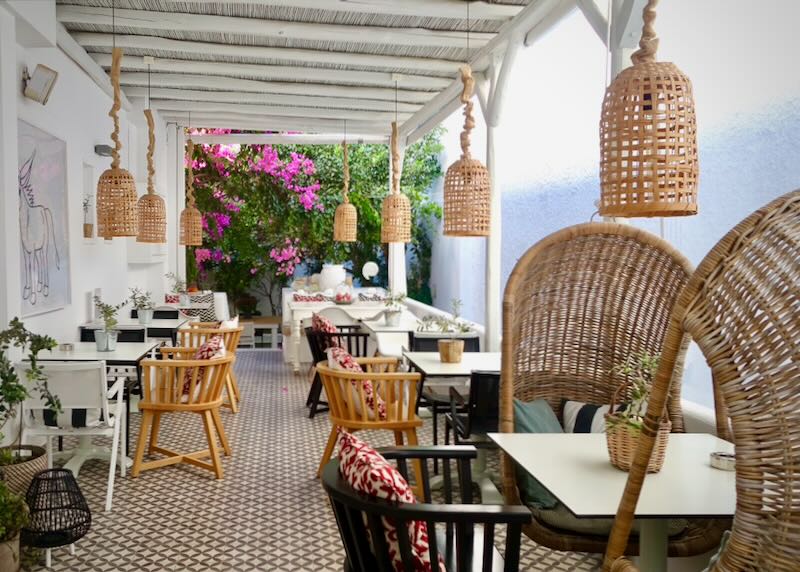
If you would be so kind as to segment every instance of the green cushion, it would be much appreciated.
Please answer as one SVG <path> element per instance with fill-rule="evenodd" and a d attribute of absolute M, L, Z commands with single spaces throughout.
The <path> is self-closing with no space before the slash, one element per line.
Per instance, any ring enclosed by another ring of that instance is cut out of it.
<path fill-rule="evenodd" d="M 544 509 L 531 507 L 532 513 L 536 519 L 552 528 L 583 534 L 605 536 L 610 534 L 614 522 L 614 518 L 576 518 L 563 504 L 559 503 L 555 507 Z M 681 533 L 688 527 L 687 519 L 675 518 L 669 520 L 667 526 L 667 534 L 671 537 Z M 640 532 L 640 522 L 635 519 L 632 529 L 632 534 L 638 536 Z"/>
<path fill-rule="evenodd" d="M 523 402 L 514 398 L 514 421 L 516 433 L 563 433 L 563 429 L 547 400 L 537 400 L 530 402 Z M 526 505 L 546 509 L 555 507 L 558 503 L 557 499 L 531 475 L 520 466 L 516 464 L 516 476 L 521 498 Z"/>

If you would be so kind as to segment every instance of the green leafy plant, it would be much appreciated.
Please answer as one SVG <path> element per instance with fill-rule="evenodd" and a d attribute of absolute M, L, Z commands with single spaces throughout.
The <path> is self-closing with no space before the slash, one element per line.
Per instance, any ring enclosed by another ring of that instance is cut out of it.
<path fill-rule="evenodd" d="M 659 356 L 650 354 L 646 352 L 631 355 L 625 362 L 614 367 L 610 373 L 624 376 L 629 389 L 626 409 L 608 415 L 607 422 L 610 427 L 622 424 L 626 425 L 636 430 L 641 430 L 653 382 L 659 363 Z"/>
<path fill-rule="evenodd" d="M 396 294 L 389 291 L 384 299 L 385 306 L 387 311 L 401 311 L 403 307 L 402 305 L 406 299 L 406 295 L 403 293 L 398 293 Z"/>
<path fill-rule="evenodd" d="M 111 331 L 118 325 L 117 313 L 121 308 L 125 306 L 128 300 L 125 300 L 117 305 L 113 305 L 103 302 L 99 296 L 94 296 L 93 299 L 96 307 L 100 313 L 106 331 Z"/>
<path fill-rule="evenodd" d="M 29 385 L 34 388 L 50 410 L 61 411 L 60 400 L 51 393 L 48 387 L 46 374 L 37 359 L 39 352 L 57 347 L 57 342 L 49 336 L 35 334 L 26 329 L 21 321 L 15 317 L 9 324 L 8 328 L 0 333 L 0 429 L 2 429 L 11 418 L 15 417 L 23 401 L 30 396 Z M 27 351 L 27 366 L 25 370 L 25 381 L 21 379 L 8 354 L 12 346 Z M 21 449 L 17 448 L 17 452 L 11 460 L 7 455 L 0 459 L 1 464 L 19 461 Z M 17 442 L 21 443 L 22 424 L 20 424 Z"/>
<path fill-rule="evenodd" d="M 0 542 L 12 540 L 29 521 L 29 509 L 22 496 L 16 494 L 9 490 L 5 482 L 0 481 Z"/>
<path fill-rule="evenodd" d="M 463 302 L 457 298 L 451 299 L 451 315 L 435 315 L 431 314 L 423 317 L 419 321 L 418 331 L 423 332 L 428 332 L 437 331 L 442 333 L 451 334 L 454 338 L 459 334 L 465 334 L 472 331 L 472 326 L 466 321 L 461 318 L 461 310 L 463 306 Z"/>
<path fill-rule="evenodd" d="M 148 291 L 144 291 L 137 287 L 130 289 L 131 293 L 130 298 L 129 298 L 134 308 L 138 310 L 150 310 L 155 308 L 155 304 L 152 298 L 152 293 Z"/>
<path fill-rule="evenodd" d="M 166 274 L 165 273 L 165 277 L 170 280 L 172 292 L 185 293 L 187 289 L 187 285 L 186 281 L 180 278 L 179 276 L 172 272 L 170 272 Z"/>

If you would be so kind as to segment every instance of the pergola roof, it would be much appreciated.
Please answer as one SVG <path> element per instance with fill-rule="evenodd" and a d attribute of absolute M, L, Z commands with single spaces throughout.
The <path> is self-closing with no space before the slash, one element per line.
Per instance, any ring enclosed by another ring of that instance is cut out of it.
<path fill-rule="evenodd" d="M 60 46 L 76 42 L 89 54 L 70 54 L 84 64 L 109 70 L 113 43 L 124 49 L 121 84 L 128 98 L 147 96 L 148 64 L 144 56 L 151 56 L 151 105 L 167 120 L 186 124 L 191 111 L 193 126 L 329 134 L 341 134 L 347 119 L 347 133 L 370 140 L 385 141 L 395 116 L 395 96 L 402 135 L 413 141 L 458 107 L 458 67 L 469 59 L 480 83 L 483 73 L 495 63 L 494 56 L 512 42 L 523 43 L 532 29 L 547 27 L 575 6 L 575 0 L 509 0 L 469 2 L 470 50 L 466 48 L 467 1 L 451 0 L 115 0 L 116 39 L 112 34 L 112 0 L 58 0 L 57 17 L 64 28 L 59 35 Z"/>

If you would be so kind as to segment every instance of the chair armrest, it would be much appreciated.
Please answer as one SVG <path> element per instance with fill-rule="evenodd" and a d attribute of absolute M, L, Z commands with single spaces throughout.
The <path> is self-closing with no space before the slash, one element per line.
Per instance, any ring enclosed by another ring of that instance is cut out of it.
<path fill-rule="evenodd" d="M 477 451 L 475 447 L 468 445 L 464 446 L 421 446 L 389 447 L 379 448 L 378 451 L 384 458 L 393 460 L 402 459 L 410 460 L 413 459 L 473 459 L 477 457 Z"/>
<path fill-rule="evenodd" d="M 107 391 L 107 398 L 111 399 L 118 395 L 121 397 L 126 379 L 123 377 L 119 377 Z"/>

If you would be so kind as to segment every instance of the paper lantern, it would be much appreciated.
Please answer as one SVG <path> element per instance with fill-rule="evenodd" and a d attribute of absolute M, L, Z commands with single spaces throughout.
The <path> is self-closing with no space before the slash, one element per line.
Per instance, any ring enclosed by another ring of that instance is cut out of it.
<path fill-rule="evenodd" d="M 147 154 L 148 178 L 147 193 L 140 197 L 137 206 L 138 225 L 137 242 L 150 243 L 166 243 L 166 209 L 164 199 L 155 192 L 154 179 L 155 171 L 153 157 L 155 145 L 154 122 L 151 110 L 147 108 L 144 112 L 148 126 L 148 147 Z"/>
<path fill-rule="evenodd" d="M 391 145 L 392 177 L 391 184 L 391 193 L 383 200 L 381 216 L 382 221 L 381 234 L 381 242 L 386 243 L 407 243 L 411 241 L 411 208 L 409 198 L 400 192 L 400 184 L 401 168 L 398 144 L 398 137 L 397 122 L 392 122 Z"/>

